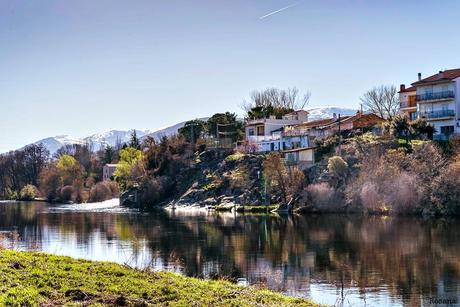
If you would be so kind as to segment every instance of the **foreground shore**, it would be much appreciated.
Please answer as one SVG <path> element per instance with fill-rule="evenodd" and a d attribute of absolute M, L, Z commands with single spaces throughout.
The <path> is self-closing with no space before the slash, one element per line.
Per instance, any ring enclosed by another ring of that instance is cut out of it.
<path fill-rule="evenodd" d="M 270 291 L 238 286 L 226 281 L 209 281 L 185 277 L 173 273 L 163 272 L 143 271 L 108 262 L 95 262 L 35 252 L 21 252 L 10 250 L 0 249 L 0 269 L 3 281 L 0 287 L 0 305 L 12 304 L 17 305 L 72 305 L 77 304 L 94 305 L 178 305 L 183 306 L 198 305 L 229 306 L 318 306 L 307 300 L 289 297 Z"/>

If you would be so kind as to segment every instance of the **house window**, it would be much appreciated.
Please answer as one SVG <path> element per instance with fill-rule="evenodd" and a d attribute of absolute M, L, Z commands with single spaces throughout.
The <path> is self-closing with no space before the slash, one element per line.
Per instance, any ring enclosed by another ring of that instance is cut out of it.
<path fill-rule="evenodd" d="M 442 126 L 440 127 L 441 133 L 442 134 L 446 136 L 451 136 L 449 135 L 453 134 L 454 130 L 454 126 Z"/>
<path fill-rule="evenodd" d="M 412 120 L 416 120 L 417 118 L 417 112 L 410 112 L 410 119 Z"/>
<path fill-rule="evenodd" d="M 260 136 L 261 136 L 265 135 L 264 126 L 258 126 L 257 129 L 257 135 Z"/>
<path fill-rule="evenodd" d="M 248 135 L 250 136 L 254 136 L 254 128 L 249 128 L 248 131 Z"/>

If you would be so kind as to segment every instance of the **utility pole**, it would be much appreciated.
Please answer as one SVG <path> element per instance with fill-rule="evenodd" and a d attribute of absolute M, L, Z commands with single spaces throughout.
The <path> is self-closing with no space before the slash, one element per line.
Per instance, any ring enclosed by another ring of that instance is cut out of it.
<path fill-rule="evenodd" d="M 338 117 L 338 125 L 339 141 L 339 156 L 341 156 L 341 143 L 342 139 L 341 132 L 341 115 L 339 112 Z"/>
<path fill-rule="evenodd" d="M 219 144 L 219 125 L 216 121 L 216 148 L 218 148 Z"/>
<path fill-rule="evenodd" d="M 194 131 L 194 127 L 195 123 L 193 123 L 190 125 L 191 131 L 191 140 L 193 151 L 195 148 L 195 142 Z"/>

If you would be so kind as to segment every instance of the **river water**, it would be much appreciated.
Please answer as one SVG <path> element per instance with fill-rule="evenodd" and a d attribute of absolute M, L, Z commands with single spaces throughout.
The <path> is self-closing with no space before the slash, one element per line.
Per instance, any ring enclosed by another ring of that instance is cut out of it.
<path fill-rule="evenodd" d="M 460 225 L 456 219 L 426 220 L 410 217 L 396 217 L 325 215 L 306 216 L 246 215 L 200 211 L 163 211 L 143 213 L 119 207 L 117 200 L 85 205 L 53 205 L 40 202 L 0 202 L 0 245 L 21 250 L 35 250 L 93 260 L 112 261 L 138 267 L 150 266 L 158 270 L 166 270 L 197 277 L 230 276 L 234 278 L 246 278 L 251 285 L 269 288 L 289 295 L 307 297 L 321 303 L 349 306 L 369 306 L 428 305 L 432 302 L 447 300 L 458 303 L 460 296 Z"/>

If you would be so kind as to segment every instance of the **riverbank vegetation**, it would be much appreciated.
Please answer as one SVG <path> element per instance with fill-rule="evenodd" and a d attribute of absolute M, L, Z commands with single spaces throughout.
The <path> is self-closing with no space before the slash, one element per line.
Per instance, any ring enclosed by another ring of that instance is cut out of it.
<path fill-rule="evenodd" d="M 460 172 L 460 139 L 452 138 L 448 141 L 430 141 L 434 129 L 421 120 L 408 123 L 407 119 L 397 116 L 383 127 L 383 133 L 379 136 L 369 133 L 344 139 L 339 151 L 338 146 L 329 146 L 323 153 L 320 164 L 308 171 L 309 184 L 303 192 L 303 202 L 298 205 L 301 211 L 363 212 L 385 214 L 460 215 L 460 207 L 457 201 L 460 194 L 459 176 Z M 323 144 L 332 143 L 326 139 Z"/>
<path fill-rule="evenodd" d="M 250 287 L 241 287 L 224 280 L 208 281 L 192 278 L 183 277 L 177 274 L 164 272 L 155 272 L 148 270 L 138 270 L 112 263 L 104 262 L 94 262 L 34 252 L 20 252 L 2 249 L 0 253 L 0 260 L 3 282 L 0 286 L 0 305 L 11 305 L 32 306 L 41 304 L 48 305 L 60 305 L 71 304 L 119 306 L 130 305 L 202 305 L 225 306 L 231 305 L 246 306 L 315 306 L 315 304 L 303 299 L 289 297 L 266 290 L 261 290 Z"/>
<path fill-rule="evenodd" d="M 52 157 L 43 144 L 33 144 L 19 150 L 0 155 L 0 199 L 32 200 L 36 198 L 43 198 L 51 202 L 86 202 L 99 201 L 117 197 L 119 193 L 118 184 L 114 182 L 102 182 L 102 168 L 104 164 L 116 161 L 119 152 L 110 147 L 95 152 L 91 150 L 90 144 L 66 146 L 60 149 Z"/>

